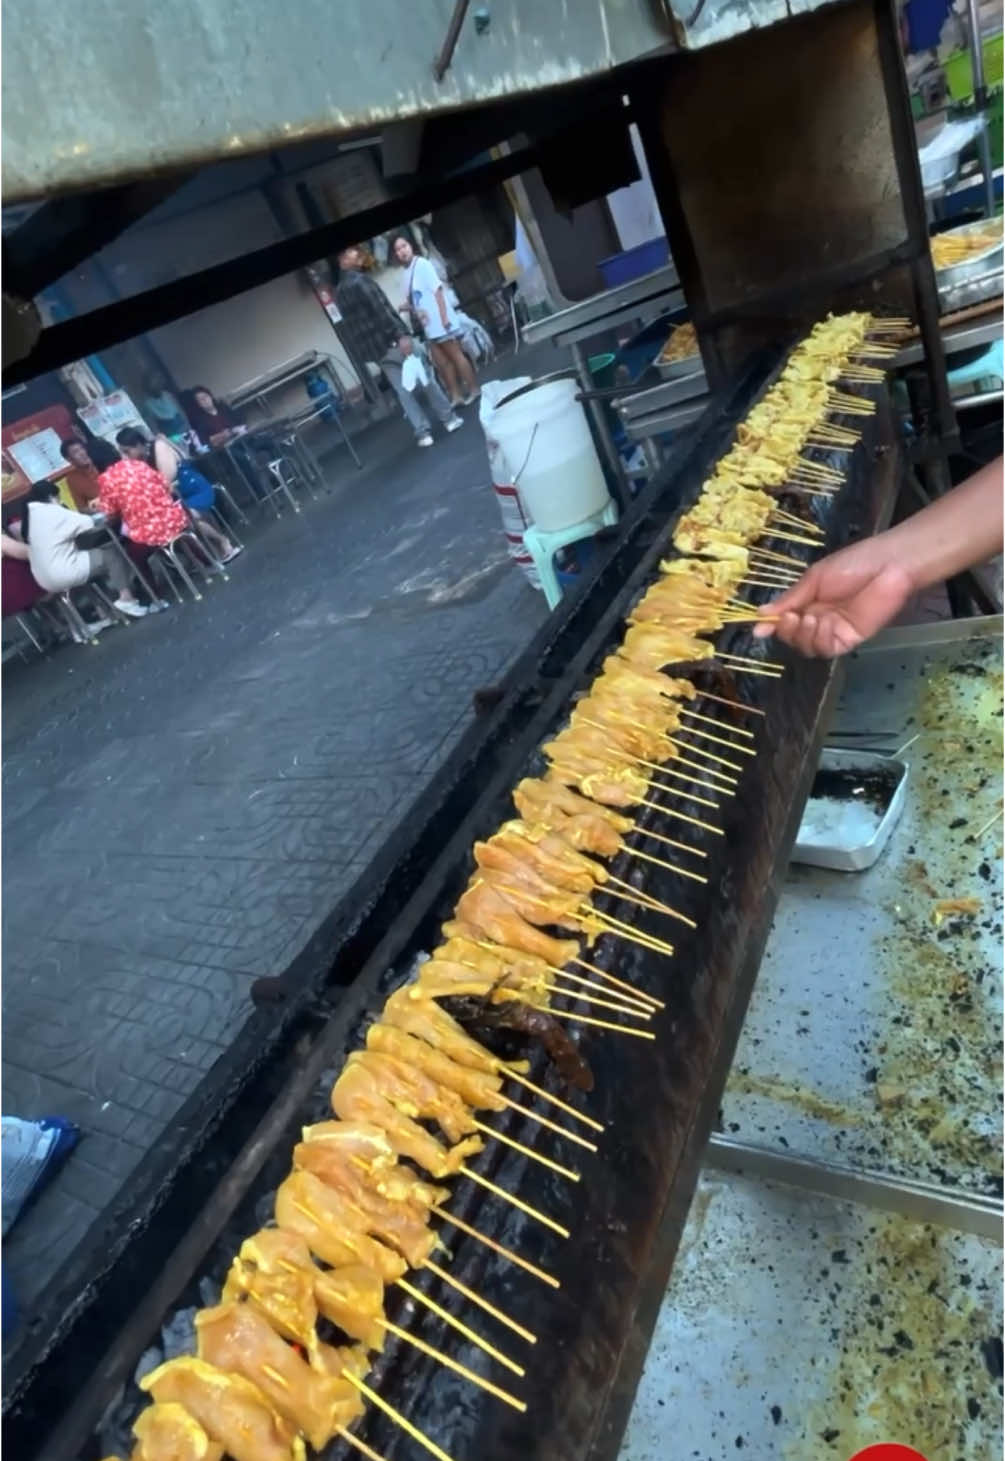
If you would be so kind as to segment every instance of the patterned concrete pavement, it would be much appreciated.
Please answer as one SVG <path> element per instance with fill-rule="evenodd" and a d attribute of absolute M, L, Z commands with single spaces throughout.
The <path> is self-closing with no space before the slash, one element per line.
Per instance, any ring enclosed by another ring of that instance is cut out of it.
<path fill-rule="evenodd" d="M 340 453 L 328 465 L 333 494 L 292 517 L 257 527 L 228 584 L 212 588 L 204 601 L 104 635 L 97 649 L 66 648 L 42 663 L 11 664 L 5 673 L 3 1109 L 26 1117 L 58 1113 L 79 1122 L 85 1137 L 59 1177 L 4 1243 L 9 1275 L 26 1310 L 241 1026 L 249 1011 L 248 990 L 254 978 L 281 973 L 362 870 L 467 725 L 473 689 L 497 679 L 545 618 L 544 603 L 507 559 L 479 427 L 472 410 L 464 430 L 417 452 L 402 422 L 386 424 L 360 438 L 366 469 L 357 474 Z"/>

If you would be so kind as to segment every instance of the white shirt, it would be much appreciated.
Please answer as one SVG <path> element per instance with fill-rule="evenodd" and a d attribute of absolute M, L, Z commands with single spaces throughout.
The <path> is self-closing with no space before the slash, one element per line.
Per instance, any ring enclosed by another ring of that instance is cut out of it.
<path fill-rule="evenodd" d="M 78 548 L 73 540 L 81 533 L 93 529 L 95 524 L 91 517 L 71 510 L 55 502 L 33 502 L 26 509 L 29 522 L 29 549 L 31 572 L 40 586 L 48 592 L 60 592 L 87 582 L 90 575 L 90 564 L 87 551 Z"/>
<path fill-rule="evenodd" d="M 446 296 L 446 290 L 431 261 L 421 256 L 416 256 L 409 267 L 407 289 L 408 302 L 421 325 L 427 340 L 434 341 L 455 333 L 459 327 L 454 310 Z M 443 288 L 448 324 L 444 327 L 436 294 Z"/>

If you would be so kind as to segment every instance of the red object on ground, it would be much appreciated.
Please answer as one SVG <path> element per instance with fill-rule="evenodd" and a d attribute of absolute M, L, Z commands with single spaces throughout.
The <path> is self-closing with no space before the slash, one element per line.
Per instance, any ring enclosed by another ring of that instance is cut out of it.
<path fill-rule="evenodd" d="M 897 1443 L 877 1443 L 860 1450 L 851 1457 L 849 1461 L 927 1461 L 926 1457 L 920 1452 L 909 1446 Z"/>

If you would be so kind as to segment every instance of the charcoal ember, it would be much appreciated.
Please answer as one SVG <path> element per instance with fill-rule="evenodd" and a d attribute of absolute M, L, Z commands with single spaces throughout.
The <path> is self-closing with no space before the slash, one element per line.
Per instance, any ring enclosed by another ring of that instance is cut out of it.
<path fill-rule="evenodd" d="M 590 1091 L 595 1087 L 592 1071 L 575 1044 L 561 1025 L 547 1012 L 517 1001 L 495 1004 L 476 996 L 454 996 L 442 999 L 440 1003 L 469 1033 L 502 1059 L 513 1060 L 524 1056 L 528 1040 L 540 1044 L 564 1081 L 579 1090 Z"/>

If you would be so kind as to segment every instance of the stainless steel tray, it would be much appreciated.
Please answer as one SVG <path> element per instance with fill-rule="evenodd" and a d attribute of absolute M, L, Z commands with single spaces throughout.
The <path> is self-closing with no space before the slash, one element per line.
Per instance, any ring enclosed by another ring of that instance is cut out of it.
<path fill-rule="evenodd" d="M 671 362 L 663 362 L 658 354 L 655 358 L 653 363 L 660 376 L 665 380 L 675 379 L 689 375 L 703 373 L 701 355 L 696 353 Z"/>
<path fill-rule="evenodd" d="M 945 232 L 942 236 L 964 238 L 971 234 L 984 232 L 993 227 L 997 228 L 999 236 L 996 243 L 960 263 L 936 270 L 936 280 L 940 293 L 969 280 L 981 277 L 1002 269 L 1003 260 L 1002 219 L 985 219 L 973 222 Z"/>
<path fill-rule="evenodd" d="M 821 754 L 816 781 L 808 799 L 792 856 L 793 861 L 814 866 L 846 871 L 860 871 L 873 866 L 885 847 L 905 805 L 908 763 L 890 756 L 874 753 L 825 748 Z M 850 790 L 847 796 L 814 794 L 822 775 L 842 774 L 850 780 L 861 776 L 863 788 L 861 797 Z M 882 783 L 870 788 L 867 780 L 871 777 Z"/>

